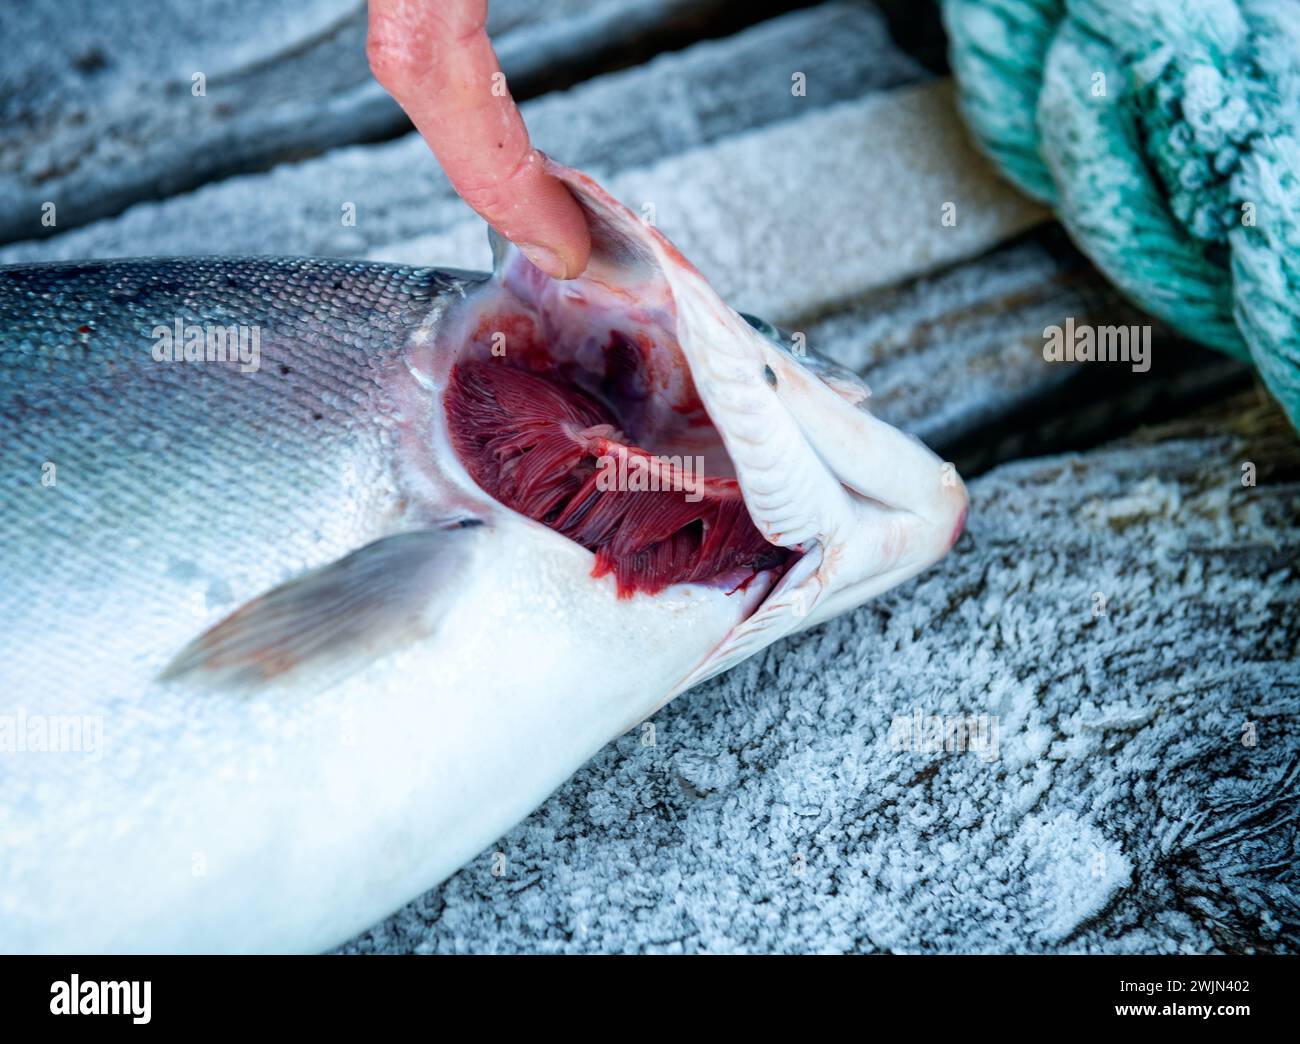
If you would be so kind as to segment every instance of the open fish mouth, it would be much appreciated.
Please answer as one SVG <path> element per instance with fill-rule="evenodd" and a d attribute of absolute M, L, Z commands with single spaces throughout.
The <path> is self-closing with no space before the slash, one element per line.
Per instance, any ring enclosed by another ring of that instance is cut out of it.
<path fill-rule="evenodd" d="M 612 334 L 603 373 L 561 367 L 552 359 L 533 358 L 532 368 L 515 368 L 480 359 L 463 360 L 455 367 L 445 402 L 453 445 L 477 483 L 506 506 L 581 544 L 595 555 L 593 577 L 614 576 L 619 597 L 657 593 L 677 583 L 715 584 L 733 591 L 751 586 L 766 574 L 783 572 L 794 552 L 769 543 L 753 524 L 716 432 L 705 416 L 692 430 L 671 433 L 635 425 L 638 409 L 650 394 L 637 350 Z"/>
<path fill-rule="evenodd" d="M 500 504 L 578 543 L 593 553 L 593 578 L 612 577 L 620 597 L 653 596 L 679 583 L 718 586 L 744 600 L 740 622 L 675 692 L 724 669 L 784 635 L 843 611 L 930 565 L 956 541 L 965 517 L 966 493 L 955 472 L 922 446 L 865 411 L 866 387 L 852 375 L 793 347 L 773 326 L 735 313 L 666 238 L 576 171 L 550 164 L 586 210 L 593 241 L 592 261 L 582 278 L 557 282 L 537 270 L 510 244 L 494 235 L 495 274 L 449 311 L 438 337 L 445 440 L 474 482 Z"/>

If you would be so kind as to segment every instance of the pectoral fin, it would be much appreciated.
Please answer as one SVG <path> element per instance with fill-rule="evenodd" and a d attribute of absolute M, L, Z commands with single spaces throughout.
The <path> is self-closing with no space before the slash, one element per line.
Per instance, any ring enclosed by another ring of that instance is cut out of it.
<path fill-rule="evenodd" d="M 344 661 L 365 662 L 432 633 L 447 609 L 448 599 L 469 564 L 471 546 L 479 535 L 480 520 L 464 518 L 444 527 L 397 534 L 371 543 L 333 562 L 280 585 L 241 607 L 184 648 L 163 671 L 161 680 L 185 679 L 214 685 L 247 686 L 271 681 L 300 669 Z"/>

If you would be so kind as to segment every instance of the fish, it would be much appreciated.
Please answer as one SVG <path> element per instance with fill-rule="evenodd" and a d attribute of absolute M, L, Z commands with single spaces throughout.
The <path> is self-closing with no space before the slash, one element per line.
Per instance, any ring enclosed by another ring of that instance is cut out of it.
<path fill-rule="evenodd" d="M 35 264 L 0 268 L 0 949 L 15 952 L 304 952 L 334 948 L 466 865 L 533 810 L 609 741 L 647 720 L 668 701 L 780 640 L 858 606 L 939 561 L 963 530 L 968 496 L 952 465 L 872 413 L 865 384 L 774 326 L 732 310 L 669 240 L 581 173 L 547 161 L 582 206 L 592 231 L 592 262 L 580 279 L 553 281 L 494 232 L 491 274 L 334 259 L 197 257 Z"/>

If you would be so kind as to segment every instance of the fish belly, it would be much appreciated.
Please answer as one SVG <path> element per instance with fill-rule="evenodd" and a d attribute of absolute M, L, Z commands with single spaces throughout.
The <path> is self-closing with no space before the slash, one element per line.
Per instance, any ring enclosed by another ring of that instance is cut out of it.
<path fill-rule="evenodd" d="M 326 684 L 284 681 L 245 695 L 155 685 L 103 716 L 102 746 L 88 753 L 32 753 L 6 758 L 0 844 L 0 948 L 9 951 L 302 951 L 337 945 L 489 849 L 468 871 L 492 879 L 512 874 L 510 845 L 498 840 L 608 741 L 649 715 L 741 615 L 735 598 L 713 588 L 680 587 L 651 598 L 619 599 L 611 578 L 592 582 L 590 553 L 522 520 L 496 522 L 435 636 Z"/>

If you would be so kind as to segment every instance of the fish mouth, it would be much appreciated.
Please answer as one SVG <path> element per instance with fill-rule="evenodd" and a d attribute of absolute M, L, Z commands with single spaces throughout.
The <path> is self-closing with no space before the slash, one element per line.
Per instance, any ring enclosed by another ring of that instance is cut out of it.
<path fill-rule="evenodd" d="M 578 279 L 558 282 L 534 267 L 518 249 L 492 232 L 494 275 L 461 306 L 445 339 L 456 358 L 446 376 L 442 402 L 450 447 L 475 483 L 502 505 L 578 543 L 593 554 L 593 578 L 612 577 L 619 598 L 654 597 L 680 584 L 714 587 L 738 596 L 744 618 L 751 615 L 805 550 L 771 541 L 755 524 L 721 428 L 699 394 L 679 332 L 680 303 L 654 246 L 670 250 L 668 264 L 686 264 L 665 240 L 583 176 L 558 167 L 589 215 L 594 251 L 587 271 Z"/>
<path fill-rule="evenodd" d="M 767 586 L 784 572 L 795 553 L 766 540 L 752 521 L 721 439 L 706 415 L 674 418 L 671 428 L 657 427 L 648 417 L 655 393 L 647 386 L 643 357 L 615 331 L 608 336 L 599 372 L 536 353 L 518 368 L 472 352 L 453 367 L 444 404 L 454 450 L 477 484 L 505 506 L 584 546 L 594 554 L 593 577 L 613 576 L 619 598 L 657 594 L 679 583 L 718 586 L 731 593 Z"/>
<path fill-rule="evenodd" d="M 581 544 L 594 554 L 593 576 L 612 576 L 620 597 L 653 597 L 682 583 L 720 587 L 741 600 L 740 622 L 675 692 L 723 670 L 778 638 L 849 607 L 927 566 L 951 546 L 957 513 L 965 511 L 965 493 L 959 480 L 941 483 L 938 457 L 860 408 L 866 389 L 839 374 L 831 381 L 791 353 L 773 328 L 735 313 L 666 238 L 580 173 L 548 163 L 585 210 L 592 236 L 592 259 L 581 278 L 558 282 L 538 270 L 511 244 L 493 233 L 494 274 L 460 306 L 444 335 L 451 357 L 442 401 L 451 448 L 476 484 L 503 505 Z"/>

